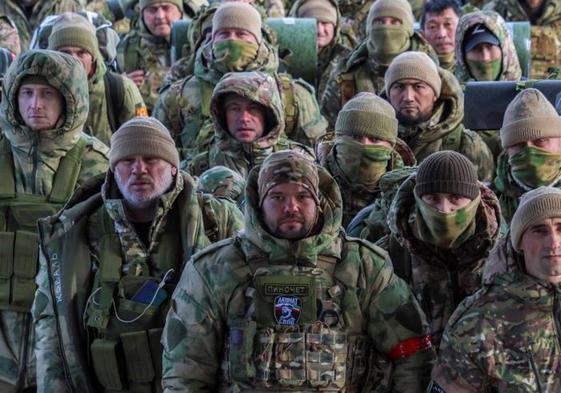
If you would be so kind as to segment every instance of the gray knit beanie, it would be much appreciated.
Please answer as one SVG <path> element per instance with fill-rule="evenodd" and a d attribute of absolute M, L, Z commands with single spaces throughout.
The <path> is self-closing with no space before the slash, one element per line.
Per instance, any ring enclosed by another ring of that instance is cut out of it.
<path fill-rule="evenodd" d="M 258 11 L 250 4 L 239 2 L 229 2 L 223 4 L 219 7 L 214 15 L 212 22 L 212 37 L 221 29 L 236 28 L 246 30 L 253 34 L 257 40 L 257 42 L 261 42 L 262 38 L 262 19 Z"/>
<path fill-rule="evenodd" d="M 392 84 L 402 79 L 415 79 L 427 83 L 434 91 L 438 98 L 441 92 L 442 81 L 438 71 L 438 67 L 434 62 L 427 54 L 423 52 L 407 51 L 395 57 L 389 66 L 385 74 L 385 89 L 388 94 Z"/>
<path fill-rule="evenodd" d="M 157 4 L 162 3 L 169 3 L 175 5 L 179 10 L 179 11 L 183 13 L 183 4 L 182 0 L 140 0 L 139 4 L 140 6 L 141 11 L 143 11 L 146 7 Z"/>

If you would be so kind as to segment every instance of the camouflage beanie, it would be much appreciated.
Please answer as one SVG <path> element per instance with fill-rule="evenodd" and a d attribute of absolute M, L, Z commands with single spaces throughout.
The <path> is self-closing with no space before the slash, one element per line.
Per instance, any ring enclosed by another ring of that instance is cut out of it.
<path fill-rule="evenodd" d="M 304 18 L 315 18 L 318 22 L 330 23 L 337 27 L 337 10 L 335 7 L 335 5 L 328 0 L 308 0 L 303 3 L 297 10 L 297 17 Z"/>
<path fill-rule="evenodd" d="M 411 37 L 414 31 L 413 25 L 414 23 L 414 16 L 409 2 L 405 0 L 377 0 L 372 5 L 369 11 L 367 19 L 367 28 L 373 24 L 374 19 L 381 17 L 393 17 L 402 21 L 402 25 Z"/>
<path fill-rule="evenodd" d="M 203 172 L 199 178 L 197 186 L 197 190 L 205 193 L 209 193 L 221 197 L 227 197 L 235 201 L 239 199 L 243 192 L 245 185 L 245 179 L 238 173 L 227 167 L 218 165 L 211 168 Z"/>
<path fill-rule="evenodd" d="M 241 29 L 251 32 L 257 40 L 257 42 L 261 42 L 262 38 L 261 27 L 262 29 L 262 20 L 258 11 L 250 4 L 239 2 L 229 2 L 221 5 L 217 10 L 213 18 L 212 38 L 220 29 L 234 28 Z"/>
<path fill-rule="evenodd" d="M 318 170 L 314 162 L 304 156 L 300 153 L 294 151 L 284 150 L 270 155 L 266 158 L 259 169 L 258 180 L 259 206 L 262 205 L 265 198 L 270 190 L 277 185 L 285 183 L 292 183 L 301 185 L 310 192 L 319 206 L 319 199 L 318 191 L 319 183 L 319 177 Z"/>
<path fill-rule="evenodd" d="M 385 74 L 385 89 L 388 94 L 391 87 L 394 83 L 402 79 L 415 79 L 426 83 L 434 90 L 437 97 L 439 97 L 441 92 L 442 81 L 438 71 L 438 67 L 428 55 L 422 52 L 407 51 L 394 58 Z"/>
<path fill-rule="evenodd" d="M 183 4 L 182 0 L 140 0 L 140 3 L 139 1 L 141 11 L 143 11 L 146 7 L 157 4 L 163 3 L 167 3 L 175 5 L 183 14 Z"/>
<path fill-rule="evenodd" d="M 111 137 L 111 148 L 109 152 L 110 167 L 113 172 L 117 162 L 128 157 L 139 156 L 144 156 L 160 158 L 168 162 L 177 168 L 179 167 L 179 155 L 174 142 L 165 126 L 157 119 L 150 117 L 135 117 L 124 123 Z"/>
<path fill-rule="evenodd" d="M 423 195 L 437 193 L 444 193 L 460 195 L 473 200 L 479 195 L 479 187 L 477 179 L 477 173 L 473 164 L 463 155 L 454 151 L 440 151 L 432 154 L 425 159 L 419 166 L 416 173 L 416 185 L 414 190 L 417 197 L 422 197 Z"/>
<path fill-rule="evenodd" d="M 78 47 L 84 49 L 94 57 L 99 51 L 98 42 L 94 25 L 81 15 L 73 13 L 63 13 L 53 26 L 48 42 L 48 49 L 57 50 L 63 47 Z"/>
<path fill-rule="evenodd" d="M 543 186 L 529 191 L 522 195 L 519 206 L 513 216 L 511 223 L 511 243 L 513 247 L 517 252 L 521 252 L 519 248 L 522 237 L 527 229 L 536 224 L 546 219 L 561 217 L 561 189 Z"/>
<path fill-rule="evenodd" d="M 398 132 L 398 123 L 394 108 L 385 100 L 372 93 L 366 92 L 362 92 L 357 95 L 347 102 L 340 111 L 337 117 L 335 128 L 336 135 L 341 136 L 366 136 L 384 140 L 389 142 L 395 144 Z"/>
<path fill-rule="evenodd" d="M 561 119 L 553 106 L 539 90 L 532 88 L 521 90 L 510 103 L 505 112 L 502 126 L 500 132 L 502 147 L 505 149 L 518 143 L 541 138 L 561 137 Z"/>

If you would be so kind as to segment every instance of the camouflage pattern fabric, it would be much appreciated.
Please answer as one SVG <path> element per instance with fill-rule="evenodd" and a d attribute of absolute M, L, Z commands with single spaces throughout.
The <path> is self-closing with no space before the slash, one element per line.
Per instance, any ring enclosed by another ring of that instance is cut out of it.
<path fill-rule="evenodd" d="M 225 197 L 237 202 L 239 206 L 243 199 L 243 193 L 245 186 L 245 179 L 238 173 L 224 166 L 215 166 L 203 172 L 198 179 L 197 187 L 198 191 L 211 194 L 218 197 Z"/>
<path fill-rule="evenodd" d="M 362 336 L 368 341 L 373 354 L 385 359 L 402 340 L 424 337 L 426 326 L 418 305 L 404 282 L 392 274 L 390 264 L 383 252 L 369 243 L 347 238 L 340 230 L 341 216 L 341 199 L 336 182 L 320 168 L 320 182 L 322 225 L 317 234 L 297 241 L 289 241 L 273 237 L 262 227 L 258 212 L 257 167 L 250 174 L 246 191 L 246 229 L 235 238 L 215 244 L 195 256 L 188 264 L 174 294 L 162 338 L 164 349 L 164 392 L 197 391 L 247 392 L 252 391 L 317 391 L 326 389 L 334 392 L 372 390 L 381 382 L 364 379 L 368 354 L 359 348 L 345 357 L 346 348 Z M 305 273 L 312 270 L 321 275 L 322 296 L 327 296 L 328 284 L 335 276 L 344 288 L 352 288 L 353 296 L 329 290 L 342 316 L 331 324 L 313 323 L 319 317 L 313 313 L 313 302 L 306 302 L 302 312 L 312 323 L 298 323 L 292 326 L 274 325 L 272 304 L 258 313 L 254 307 L 259 305 L 257 290 L 252 290 L 253 275 L 251 270 L 254 262 L 262 273 L 271 270 L 279 272 L 287 269 L 304 281 L 309 280 Z M 422 392 L 426 373 L 429 368 L 433 350 L 422 350 L 394 361 L 393 392 Z M 343 378 L 347 361 L 357 367 Z M 328 260 L 335 261 L 331 274 L 324 269 Z M 311 344 L 305 349 L 304 335 Z M 321 360 L 317 364 L 314 359 L 322 354 Z M 304 360 L 304 350 L 311 355 Z"/>
<path fill-rule="evenodd" d="M 111 23 L 113 28 L 121 35 L 127 34 L 131 29 L 131 20 L 127 17 L 117 20 L 114 13 L 109 6 L 109 2 L 104 0 L 87 0 L 85 8 L 88 11 L 94 12 L 101 15 Z"/>
<path fill-rule="evenodd" d="M 206 236 L 211 244 L 221 240 L 235 236 L 239 231 L 243 229 L 244 223 L 243 213 L 235 202 L 230 198 L 222 196 L 216 196 L 209 193 L 204 193 L 197 191 L 198 200 L 203 214 L 203 222 Z"/>
<path fill-rule="evenodd" d="M 0 47 L 3 48 L 9 49 L 13 54 L 18 55 L 21 51 L 19 35 L 16 26 L 7 15 L 0 14 Z"/>
<path fill-rule="evenodd" d="M 499 254 L 502 260 L 494 260 L 498 255 L 489 259 L 488 263 L 512 266 L 512 271 L 495 275 L 489 283 L 472 296 L 464 300 L 450 319 L 441 343 L 439 357 L 432 375 L 433 380 L 446 392 L 476 392 L 485 391 L 508 392 L 555 392 L 561 389 L 559 353 L 559 301 L 559 286 L 547 283 L 523 273 L 523 257 L 512 250 L 509 239 L 505 242 L 511 251 Z"/>

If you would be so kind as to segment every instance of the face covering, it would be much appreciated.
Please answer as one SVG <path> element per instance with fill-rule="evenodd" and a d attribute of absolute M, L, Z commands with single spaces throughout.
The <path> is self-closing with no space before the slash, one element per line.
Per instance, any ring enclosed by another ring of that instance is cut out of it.
<path fill-rule="evenodd" d="M 224 40 L 213 43 L 213 48 L 214 62 L 218 70 L 224 72 L 238 72 L 245 71 L 246 67 L 255 60 L 259 46 L 255 43 L 238 40 Z"/>
<path fill-rule="evenodd" d="M 372 188 L 376 186 L 381 176 L 386 172 L 387 164 L 391 157 L 392 148 L 386 146 L 376 145 L 366 145 L 354 140 L 350 137 L 337 137 L 335 141 L 336 157 L 338 165 L 341 169 L 347 179 L 352 183 L 357 183 L 365 186 L 368 188 Z"/>
<path fill-rule="evenodd" d="M 475 217 L 480 201 L 480 196 L 478 196 L 467 205 L 450 213 L 444 213 L 423 201 L 423 200 L 415 194 L 416 206 L 416 223 L 419 236 L 421 240 L 437 247 L 452 249 L 458 247 L 474 234 L 476 226 Z"/>
<path fill-rule="evenodd" d="M 367 45 L 369 53 L 374 59 L 384 65 L 389 64 L 393 59 L 395 57 L 408 49 L 410 44 L 409 35 L 403 26 L 392 26 L 384 25 L 382 26 L 373 26 L 369 29 Z"/>
<path fill-rule="evenodd" d="M 545 186 L 554 184 L 561 176 L 561 154 L 550 152 L 542 148 L 531 146 L 525 146 L 522 150 L 509 158 L 509 162 L 511 169 L 511 173 L 516 181 L 530 188 L 536 188 L 540 186 Z"/>
<path fill-rule="evenodd" d="M 446 69 L 451 68 L 455 63 L 455 54 L 452 50 L 452 52 L 444 55 L 438 55 L 440 66 Z"/>
<path fill-rule="evenodd" d="M 501 66 L 502 60 L 500 59 L 485 62 L 483 61 L 467 60 L 466 58 L 466 62 L 470 73 L 477 81 L 493 81 L 498 79 L 500 75 L 501 70 Z"/>

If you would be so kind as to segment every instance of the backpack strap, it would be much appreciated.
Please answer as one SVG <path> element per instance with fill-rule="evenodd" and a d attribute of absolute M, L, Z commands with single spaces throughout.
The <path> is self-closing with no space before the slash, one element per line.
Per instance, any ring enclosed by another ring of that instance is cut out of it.
<path fill-rule="evenodd" d="M 71 150 L 62 158 L 54 178 L 53 185 L 49 198 L 49 202 L 63 204 L 69 199 L 75 190 L 82 164 L 82 158 L 87 146 L 88 142 L 85 137 L 81 137 Z"/>
<path fill-rule="evenodd" d="M 297 113 L 296 100 L 295 100 L 291 77 L 286 74 L 279 74 L 280 86 L 282 100 L 284 109 L 285 117 L 285 134 L 289 135 L 295 130 Z"/>
<path fill-rule="evenodd" d="M 122 112 L 124 107 L 124 82 L 121 75 L 108 71 L 104 74 L 105 94 L 108 118 L 112 132 L 115 132 L 121 124 L 119 122 L 119 116 Z"/>
<path fill-rule="evenodd" d="M 8 142 L 4 137 L 0 142 L 0 173 L 2 173 L 2 181 L 0 181 L 0 198 L 15 198 L 16 193 L 12 155 Z"/>

